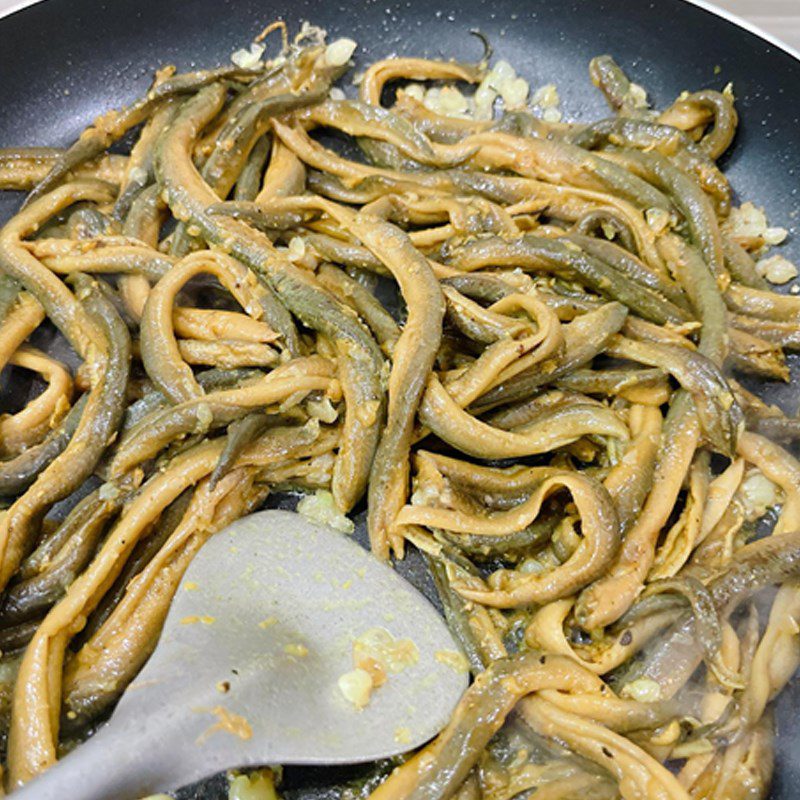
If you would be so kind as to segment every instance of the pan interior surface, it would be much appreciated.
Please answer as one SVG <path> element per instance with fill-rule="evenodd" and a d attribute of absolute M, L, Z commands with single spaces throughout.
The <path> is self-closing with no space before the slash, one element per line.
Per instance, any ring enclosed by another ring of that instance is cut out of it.
<path fill-rule="evenodd" d="M 797 136 L 800 113 L 800 61 L 774 45 L 708 11 L 680 0 L 649 2 L 626 0 L 463 0 L 459 3 L 411 0 L 355 3 L 298 1 L 282 6 L 251 0 L 112 0 L 49 0 L 0 20 L 0 147 L 19 145 L 67 145 L 101 112 L 127 104 L 146 90 L 154 69 L 172 62 L 183 70 L 225 62 L 275 17 L 283 17 L 294 31 L 304 19 L 357 41 L 356 66 L 346 81 L 369 61 L 389 55 L 416 55 L 474 60 L 481 56 L 481 44 L 469 31 L 477 28 L 491 40 L 496 57 L 508 60 L 533 87 L 556 83 L 566 119 L 597 120 L 609 113 L 601 95 L 590 83 L 587 67 L 592 56 L 610 52 L 634 80 L 647 88 L 655 106 L 664 105 L 684 90 L 733 85 L 740 117 L 737 139 L 720 164 L 738 194 L 765 208 L 770 223 L 790 229 L 790 240 L 781 253 L 800 261 L 798 234 L 800 155 Z M 800 683 L 795 678 L 777 701 L 776 765 L 771 797 L 777 800 L 795 799 L 800 778 L 800 738 L 793 718 L 800 703 Z M 363 767 L 286 770 L 283 795 L 289 800 L 339 799 L 342 784 L 365 773 Z M 797 409 L 798 357 L 790 354 L 793 381 L 770 386 L 763 396 L 794 414 Z M 181 792 L 185 800 L 227 797 L 227 783 L 220 777 Z M 431 587 L 421 560 L 410 558 L 400 570 L 430 597 Z M 0 220 L 8 219 L 22 197 L 3 192 L 0 196 Z M 356 517 L 358 536 L 365 542 L 364 514 Z"/>

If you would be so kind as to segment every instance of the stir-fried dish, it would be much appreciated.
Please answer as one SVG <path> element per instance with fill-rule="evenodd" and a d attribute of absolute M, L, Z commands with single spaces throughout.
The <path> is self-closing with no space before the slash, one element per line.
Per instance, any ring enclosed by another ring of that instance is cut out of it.
<path fill-rule="evenodd" d="M 758 798 L 768 793 L 775 729 L 770 705 L 800 661 L 800 464 L 791 453 L 800 422 L 753 394 L 754 380 L 788 381 L 784 351 L 800 345 L 800 297 L 770 288 L 797 275 L 790 261 L 767 251 L 786 235 L 750 204 L 734 207 L 728 182 L 716 163 L 734 138 L 737 120 L 732 90 L 687 92 L 658 112 L 608 55 L 593 60 L 590 75 L 612 111 L 593 125 L 561 122 L 555 86 L 535 91 L 504 62 L 463 63 L 399 57 L 375 62 L 343 90 L 334 83 L 347 71 L 355 44 L 307 26 L 293 42 L 279 23 L 283 45 L 268 59 L 260 40 L 226 67 L 183 74 L 164 67 L 144 98 L 98 118 L 69 149 L 23 148 L 0 151 L 1 188 L 30 191 L 21 210 L 0 231 L 0 359 L 25 402 L 0 418 L 0 494 L 8 499 L 0 521 L 0 717 L 6 737 L 5 785 L 12 790 L 50 767 L 104 718 L 150 655 L 186 566 L 209 537 L 280 490 L 306 491 L 309 511 L 347 527 L 346 515 L 365 500 L 372 551 L 383 560 L 417 547 L 427 559 L 446 614 L 475 678 L 442 735 L 371 786 L 373 800 L 613 798 Z"/>

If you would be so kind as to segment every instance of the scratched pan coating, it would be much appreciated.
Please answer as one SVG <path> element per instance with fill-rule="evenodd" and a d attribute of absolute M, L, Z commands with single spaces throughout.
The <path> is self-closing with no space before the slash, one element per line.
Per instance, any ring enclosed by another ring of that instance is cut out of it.
<path fill-rule="evenodd" d="M 567 118 L 591 120 L 608 114 L 603 101 L 588 79 L 587 66 L 592 55 L 611 52 L 633 79 L 647 87 L 656 105 L 664 105 L 684 89 L 719 88 L 733 81 L 741 123 L 733 149 L 719 162 L 738 192 L 766 208 L 768 219 L 800 235 L 798 185 L 800 174 L 800 60 L 723 18 L 681 0 L 459 0 L 387 0 L 346 3 L 342 0 L 294 0 L 290 3 L 248 0 L 48 0 L 0 21 L 0 145 L 67 145 L 99 112 L 126 104 L 145 91 L 154 68 L 167 62 L 186 68 L 223 62 L 267 23 L 281 15 L 293 28 L 306 19 L 359 42 L 359 64 L 390 54 L 477 58 L 481 47 L 467 32 L 478 27 L 494 43 L 496 56 L 508 59 L 533 86 L 557 83 Z M 800 697 L 800 682 L 793 680 L 778 701 L 777 763 L 771 798 L 792 800 L 800 783 L 800 734 L 793 734 Z M 342 783 L 365 773 L 362 768 L 287 769 L 284 784 L 287 800 L 339 800 Z M 764 398 L 796 411 L 800 359 L 791 355 L 792 383 L 770 386 Z M 216 800 L 227 796 L 225 781 L 218 777 L 180 793 L 185 800 Z M 411 556 L 400 571 L 430 597 L 433 590 L 421 559 Z M 8 218 L 20 199 L 4 192 L 0 196 L 0 221 Z M 25 398 L 12 393 L 5 378 L 0 403 L 19 405 Z M 783 252 L 798 261 L 800 246 L 791 240 Z M 364 512 L 357 516 L 357 537 L 365 542 Z M 273 498 L 269 504 L 292 507 L 294 498 Z"/>

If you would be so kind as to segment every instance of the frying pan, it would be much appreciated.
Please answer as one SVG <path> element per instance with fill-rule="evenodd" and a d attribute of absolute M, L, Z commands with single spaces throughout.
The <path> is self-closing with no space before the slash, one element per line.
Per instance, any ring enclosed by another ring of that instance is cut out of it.
<path fill-rule="evenodd" d="M 708 9 L 680 0 L 432 0 L 343 0 L 275 2 L 252 0 L 51 0 L 0 19 L 0 145 L 67 145 L 100 112 L 129 103 L 146 89 L 154 68 L 171 62 L 183 69 L 228 61 L 231 52 L 246 43 L 267 23 L 281 15 L 294 29 L 305 19 L 358 41 L 357 66 L 390 54 L 477 59 L 481 45 L 467 33 L 478 27 L 493 42 L 496 56 L 510 61 L 533 86 L 557 83 L 567 119 L 598 119 L 609 112 L 588 79 L 587 66 L 592 55 L 611 52 L 635 81 L 647 87 L 656 105 L 666 104 L 682 90 L 733 83 L 742 122 L 733 149 L 721 163 L 738 194 L 765 207 L 770 221 L 799 234 L 800 122 L 800 56 Z M 795 800 L 800 784 L 800 736 L 795 722 L 800 703 L 800 681 L 793 680 L 777 702 L 777 760 L 771 797 L 775 800 Z M 365 773 L 361 768 L 287 769 L 283 793 L 287 800 L 326 800 L 340 797 L 342 783 Z M 791 357 L 792 383 L 758 388 L 767 399 L 795 413 L 800 359 Z M 209 800 L 228 796 L 225 781 L 220 777 L 181 791 L 182 800 Z M 411 557 L 400 570 L 429 596 L 433 592 L 421 562 Z M 4 192 L 0 197 L 0 221 L 8 218 L 20 199 Z M 800 241 L 793 236 L 783 253 L 800 261 Z M 357 519 L 359 535 L 364 542 L 363 512 Z M 292 498 L 281 498 L 278 505 L 291 506 Z"/>

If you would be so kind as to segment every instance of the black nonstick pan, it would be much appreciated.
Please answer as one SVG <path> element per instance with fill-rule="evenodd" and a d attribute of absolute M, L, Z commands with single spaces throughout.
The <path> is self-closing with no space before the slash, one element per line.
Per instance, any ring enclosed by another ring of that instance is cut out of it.
<path fill-rule="evenodd" d="M 793 235 L 783 253 L 800 261 L 800 58 L 717 14 L 682 0 L 359 0 L 291 0 L 49 0 L 0 20 L 0 145 L 67 145 L 100 112 L 125 105 L 146 90 L 154 68 L 169 62 L 184 68 L 227 62 L 232 51 L 247 43 L 265 24 L 281 16 L 295 29 L 303 19 L 358 41 L 357 63 L 392 54 L 437 56 L 473 60 L 481 55 L 481 44 L 467 32 L 479 28 L 493 44 L 496 56 L 510 61 L 533 87 L 556 82 L 568 119 L 597 119 L 608 113 L 603 100 L 588 79 L 587 65 L 592 56 L 610 52 L 637 82 L 647 87 L 656 105 L 663 105 L 683 90 L 733 84 L 741 120 L 737 140 L 722 166 L 737 191 L 765 208 L 772 224 L 787 227 Z M 797 730 L 800 684 L 795 678 L 777 702 L 778 733 L 775 775 L 771 797 L 777 800 L 800 798 L 800 734 Z M 350 769 L 287 769 L 282 793 L 290 800 L 339 800 L 344 784 L 368 772 L 364 766 Z M 758 389 L 762 395 L 793 413 L 797 410 L 800 358 L 792 357 L 792 383 Z M 227 782 L 219 777 L 181 791 L 180 798 L 227 798 Z M 423 566 L 412 558 L 401 570 L 422 589 L 430 591 Z M 0 193 L 0 220 L 6 220 L 22 198 Z"/>

